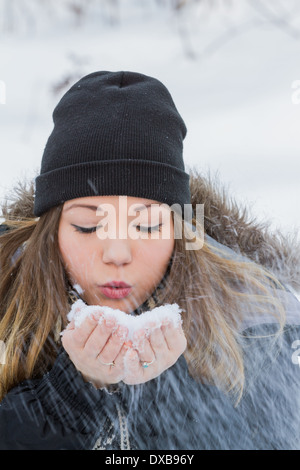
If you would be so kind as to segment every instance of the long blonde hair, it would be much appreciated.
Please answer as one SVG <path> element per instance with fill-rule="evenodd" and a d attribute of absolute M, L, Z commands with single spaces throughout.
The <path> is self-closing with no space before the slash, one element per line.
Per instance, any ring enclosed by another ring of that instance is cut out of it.
<path fill-rule="evenodd" d="M 185 236 L 180 239 L 175 240 L 175 254 L 166 289 L 162 293 L 161 302 L 176 302 L 184 309 L 183 322 L 187 340 L 187 348 L 185 354 L 190 373 L 195 379 L 205 383 L 213 384 L 227 392 L 232 392 L 236 403 L 240 401 L 243 391 L 245 378 L 244 373 L 243 348 L 243 327 L 247 328 L 247 324 L 256 316 L 256 321 L 260 322 L 259 317 L 267 314 L 278 327 L 274 337 L 274 341 L 282 331 L 286 318 L 285 310 L 277 295 L 277 289 L 284 289 L 281 283 L 268 271 L 261 266 L 247 260 L 238 260 L 228 256 L 227 250 L 221 246 L 217 247 L 204 237 L 203 228 L 197 220 L 193 218 L 193 224 L 197 229 L 198 234 L 194 240 L 200 243 L 203 239 L 203 247 L 199 250 L 186 250 L 185 246 L 187 241 Z M 185 226 L 187 237 L 190 241 L 194 232 Z M 175 214 L 175 224 L 185 224 Z"/>
<path fill-rule="evenodd" d="M 254 263 L 238 262 L 227 258 L 221 250 L 213 248 L 206 239 L 201 250 L 185 250 L 186 242 L 194 235 L 175 214 L 173 223 L 182 225 L 182 239 L 176 239 L 170 272 L 165 289 L 160 294 L 159 303 L 176 302 L 183 310 L 183 325 L 188 344 L 185 354 L 190 374 L 197 380 L 217 385 L 227 392 L 233 391 L 240 399 L 244 385 L 244 375 L 243 354 L 240 342 L 240 327 L 245 312 L 241 309 L 241 305 L 255 308 L 257 312 L 272 314 L 281 329 L 285 319 L 284 309 L 274 294 L 276 287 L 281 287 L 278 281 Z M 68 295 L 68 281 L 58 246 L 58 229 L 62 206 L 57 206 L 37 219 L 29 216 L 24 218 L 15 215 L 14 210 L 5 209 L 4 214 L 9 231 L 0 236 L 0 264 L 1 268 L 0 287 L 0 339 L 6 344 L 5 364 L 0 367 L 0 400 L 13 387 L 25 379 L 42 376 L 53 365 L 60 345 L 59 334 L 66 324 L 66 316 L 69 310 Z M 197 220 L 192 220 L 200 237 L 204 229 Z"/>

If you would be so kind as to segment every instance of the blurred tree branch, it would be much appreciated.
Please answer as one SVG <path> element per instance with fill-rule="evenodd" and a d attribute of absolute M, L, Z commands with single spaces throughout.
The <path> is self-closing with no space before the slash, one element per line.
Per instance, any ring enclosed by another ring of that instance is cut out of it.
<path fill-rule="evenodd" d="M 284 16 L 280 16 L 270 8 L 268 4 L 264 4 L 261 0 L 248 0 L 248 2 L 252 8 L 256 10 L 258 13 L 272 24 L 280 29 L 292 37 L 297 40 L 300 38 L 300 30 L 294 27 L 291 23 L 292 18 L 295 17 L 295 12 L 287 12 L 285 7 L 286 15 Z M 282 7 L 282 3 L 278 0 L 272 4 L 276 9 L 276 4 Z M 299 5 L 296 10 L 296 12 L 299 8 Z"/>
<path fill-rule="evenodd" d="M 226 19 L 231 19 L 230 12 L 226 13 L 225 24 L 222 24 L 223 31 L 201 50 L 197 51 L 193 44 L 193 34 L 201 34 L 201 27 L 206 20 L 207 13 L 216 15 L 220 12 L 219 7 L 233 7 L 241 4 L 241 0 L 152 0 L 160 7 L 174 13 L 177 20 L 177 29 L 182 45 L 184 53 L 190 59 L 202 59 L 215 53 L 230 41 L 254 28 L 270 24 L 280 29 L 294 39 L 299 40 L 300 36 L 300 29 L 293 24 L 300 16 L 300 0 L 287 0 L 283 4 L 283 0 L 244 0 L 243 4 L 249 7 L 255 12 L 256 17 L 236 24 L 232 21 L 226 28 Z M 35 32 L 41 21 L 40 13 L 43 12 L 46 22 L 61 20 L 70 17 L 75 19 L 75 26 L 80 27 L 85 20 L 92 15 L 101 21 L 112 26 L 120 23 L 120 9 L 123 0 L 0 0 L 0 12 L 2 19 L 1 29 L 5 32 L 14 32 L 25 27 L 26 31 Z M 131 0 L 133 8 L 143 8 L 143 4 L 138 0 Z M 203 13 L 200 21 L 199 17 L 199 11 Z M 193 29 L 188 25 L 193 21 Z"/>

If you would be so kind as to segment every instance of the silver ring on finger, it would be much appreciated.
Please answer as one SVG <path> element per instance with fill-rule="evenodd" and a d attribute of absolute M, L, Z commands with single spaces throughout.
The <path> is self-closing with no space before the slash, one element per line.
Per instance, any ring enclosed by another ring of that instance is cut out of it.
<path fill-rule="evenodd" d="M 143 361 L 141 361 L 141 364 L 142 368 L 145 368 L 143 369 L 147 368 L 155 362 L 155 357 L 151 362 Z"/>

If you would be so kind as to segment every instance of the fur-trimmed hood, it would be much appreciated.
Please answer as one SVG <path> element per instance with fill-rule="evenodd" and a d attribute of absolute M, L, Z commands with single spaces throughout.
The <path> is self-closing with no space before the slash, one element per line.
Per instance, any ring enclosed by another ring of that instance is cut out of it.
<path fill-rule="evenodd" d="M 279 280 L 292 288 L 298 293 L 300 292 L 300 242 L 297 234 L 285 234 L 279 231 L 275 233 L 271 230 L 268 223 L 258 222 L 254 218 L 250 218 L 248 209 L 235 201 L 231 196 L 228 190 L 221 184 L 216 176 L 204 175 L 196 168 L 190 170 L 190 184 L 192 204 L 195 210 L 196 204 L 204 204 L 204 223 L 205 233 L 218 242 L 262 265 L 272 272 Z M 20 183 L 11 191 L 2 207 L 2 214 L 4 218 L 11 217 L 34 217 L 33 211 L 34 201 L 34 183 Z"/>
<path fill-rule="evenodd" d="M 287 285 L 298 293 L 300 292 L 300 245 L 299 234 L 286 234 L 278 230 L 275 232 L 270 229 L 270 222 L 257 222 L 255 218 L 250 216 L 248 207 L 243 206 L 232 198 L 229 191 L 221 184 L 216 176 L 202 175 L 198 170 L 192 169 L 190 173 L 190 185 L 192 202 L 193 206 L 198 203 L 204 204 L 204 224 L 205 232 L 215 240 L 265 267 L 275 275 L 281 282 Z"/>

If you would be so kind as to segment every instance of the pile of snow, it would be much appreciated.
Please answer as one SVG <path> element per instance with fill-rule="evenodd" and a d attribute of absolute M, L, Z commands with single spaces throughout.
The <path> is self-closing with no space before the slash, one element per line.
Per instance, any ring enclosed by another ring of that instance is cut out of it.
<path fill-rule="evenodd" d="M 121 325 L 128 327 L 128 339 L 132 339 L 135 331 L 142 329 L 149 330 L 149 323 L 151 323 L 151 329 L 160 327 L 167 322 L 171 322 L 175 327 L 181 325 L 182 321 L 181 314 L 182 311 L 176 303 L 172 304 L 166 304 L 145 312 L 137 316 L 133 316 L 122 311 L 105 306 L 93 305 L 87 305 L 81 300 L 77 300 L 73 305 L 67 317 L 70 323 L 73 319 L 74 321 L 75 328 L 79 327 L 86 318 L 96 313 L 101 312 L 101 316 L 99 320 L 99 325 L 106 319 L 115 319 L 117 325 L 116 328 Z"/>

